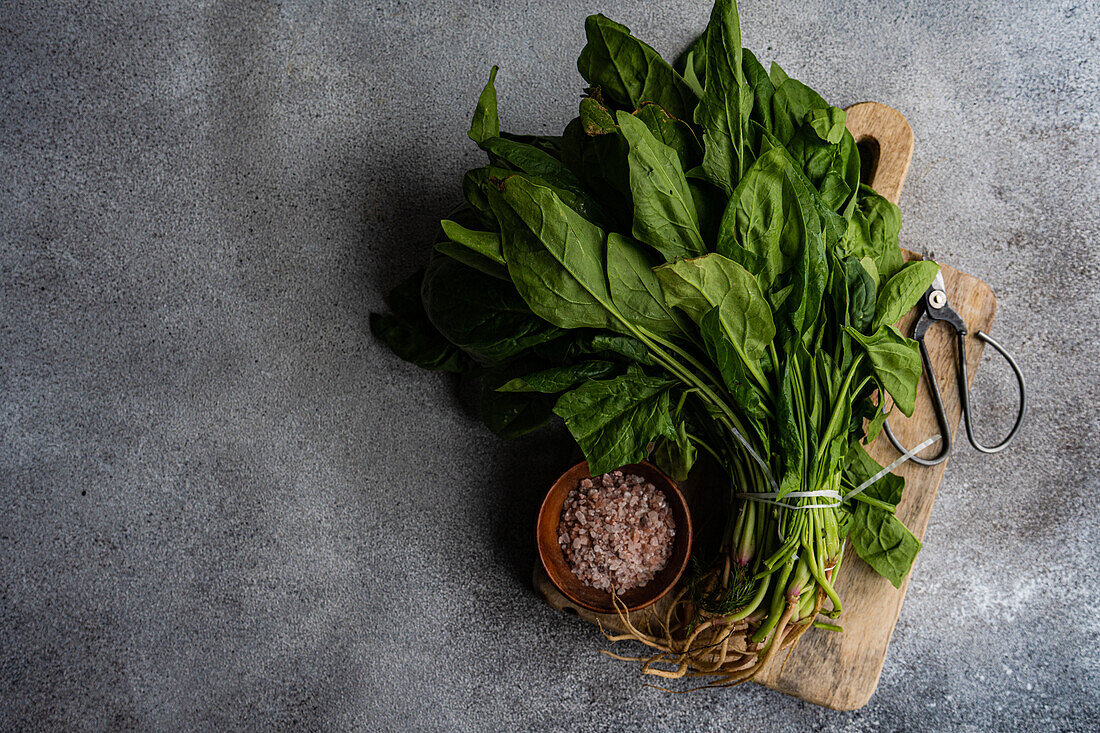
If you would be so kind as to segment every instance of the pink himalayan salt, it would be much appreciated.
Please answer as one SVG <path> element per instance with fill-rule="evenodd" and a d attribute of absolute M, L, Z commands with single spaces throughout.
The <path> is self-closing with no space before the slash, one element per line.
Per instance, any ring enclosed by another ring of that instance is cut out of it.
<path fill-rule="evenodd" d="M 675 533 L 675 522 L 664 494 L 640 476 L 615 471 L 598 477 L 582 479 L 578 488 L 571 490 L 564 503 L 558 531 L 559 544 L 575 576 L 585 584 L 596 589 L 621 593 L 647 584 L 667 563 L 671 555 Z"/>

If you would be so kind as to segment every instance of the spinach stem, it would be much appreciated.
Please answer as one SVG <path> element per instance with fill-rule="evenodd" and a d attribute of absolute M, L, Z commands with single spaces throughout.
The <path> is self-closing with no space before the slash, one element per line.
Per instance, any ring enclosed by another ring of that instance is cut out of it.
<path fill-rule="evenodd" d="M 691 355 L 673 343 L 655 334 L 648 334 L 651 339 L 665 348 L 675 353 L 705 375 L 708 380 L 715 386 L 719 386 L 721 383 L 715 375 L 703 364 Z"/>
<path fill-rule="evenodd" d="M 723 461 L 722 457 L 703 439 L 693 434 L 688 433 L 687 438 L 704 449 L 717 461 L 721 464 Z"/>
<path fill-rule="evenodd" d="M 773 594 L 767 618 L 750 638 L 754 642 L 759 642 L 764 640 L 776 626 L 784 611 L 785 603 L 785 596 L 784 589 L 794 569 L 795 564 L 793 560 L 788 560 L 779 573 L 778 583 Z"/>
<path fill-rule="evenodd" d="M 708 367 L 690 354 L 671 342 L 655 334 L 650 334 L 651 338 L 665 348 L 672 351 L 685 360 L 692 366 L 704 375 L 716 389 L 728 393 L 726 386 L 722 380 L 707 368 Z M 768 403 L 772 396 L 771 388 L 765 377 L 750 369 L 757 381 L 766 399 L 759 402 L 759 406 L 769 418 L 773 416 Z"/>
<path fill-rule="evenodd" d="M 773 485 L 778 486 L 771 473 L 770 469 L 760 456 L 760 450 L 749 445 L 748 440 L 744 435 L 744 431 L 736 415 L 725 402 L 704 382 L 678 362 L 669 354 L 659 347 L 657 342 L 651 339 L 651 335 L 626 324 L 636 337 L 646 343 L 650 350 L 663 366 L 684 382 L 695 387 L 708 401 L 722 413 L 719 420 L 737 439 L 764 471 L 766 476 Z"/>
<path fill-rule="evenodd" d="M 807 567 L 816 582 L 825 592 L 836 609 L 841 608 L 841 602 L 838 595 L 833 588 L 831 584 L 825 576 L 823 550 L 824 541 L 818 534 L 816 530 L 816 522 L 812 522 L 813 531 L 809 540 L 804 544 L 807 554 Z M 816 516 L 820 510 L 815 510 L 811 513 L 811 517 Z"/>
<path fill-rule="evenodd" d="M 852 501 L 857 501 L 882 510 L 892 514 L 896 514 L 896 506 L 866 495 L 866 493 L 862 492 L 852 497 Z"/>
<path fill-rule="evenodd" d="M 832 413 L 818 447 L 815 463 L 820 464 L 836 432 L 842 411 L 841 406 L 850 404 L 846 398 L 847 391 L 863 358 L 863 354 L 859 354 L 855 358 L 843 382 L 834 396 Z"/>

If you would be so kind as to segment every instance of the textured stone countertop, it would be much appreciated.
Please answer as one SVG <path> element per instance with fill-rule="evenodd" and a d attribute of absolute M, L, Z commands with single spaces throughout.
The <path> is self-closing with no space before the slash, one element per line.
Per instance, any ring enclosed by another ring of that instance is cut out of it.
<path fill-rule="evenodd" d="M 949 466 L 877 691 L 868 707 L 848 714 L 824 710 L 755 686 L 676 697 L 643 686 L 634 668 L 599 655 L 597 631 L 547 608 L 530 590 L 531 528 L 539 490 L 567 464 L 571 446 L 559 429 L 506 445 L 484 430 L 447 377 L 403 364 L 370 335 L 366 321 L 387 290 L 419 265 L 437 219 L 457 201 L 460 173 L 482 159 L 464 134 L 476 95 L 496 62 L 503 124 L 514 131 L 556 133 L 572 115 L 583 84 L 575 68 L 586 13 L 604 11 L 671 56 L 705 25 L 709 2 L 377 1 L 368 3 L 3 3 L 0 16 L 0 729 L 72 729 L 747 730 L 1097 730 L 1100 726 L 1100 506 L 1100 334 L 1100 9 L 1095 1 L 942 3 L 744 0 L 744 43 L 842 106 L 871 98 L 901 109 L 916 132 L 916 152 L 902 199 L 902 243 L 989 281 L 1001 301 L 993 333 L 1015 352 L 1028 377 L 1032 406 L 1026 428 L 1009 452 L 989 458 L 963 444 Z M 1009 425 L 1015 386 L 1007 369 L 988 355 L 976 380 L 976 410 L 988 438 Z"/>

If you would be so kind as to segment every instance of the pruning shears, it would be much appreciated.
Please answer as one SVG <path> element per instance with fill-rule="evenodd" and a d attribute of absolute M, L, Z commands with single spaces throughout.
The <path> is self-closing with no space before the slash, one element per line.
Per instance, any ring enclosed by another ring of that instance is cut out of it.
<path fill-rule="evenodd" d="M 937 378 L 931 363 L 925 341 L 925 336 L 929 328 L 941 321 L 948 325 L 955 331 L 961 410 L 968 440 L 979 451 L 992 454 L 1003 450 L 1015 437 L 1026 413 L 1026 387 L 1021 371 L 1013 357 L 993 338 L 980 330 L 975 333 L 977 337 L 994 348 L 1007 362 L 1015 374 L 1019 389 L 1019 410 L 1014 424 L 1006 439 L 993 446 L 985 446 L 978 442 L 973 431 L 965 349 L 965 339 L 969 330 L 961 317 L 949 304 L 942 274 L 938 274 L 918 304 L 920 312 L 913 329 L 912 338 L 918 342 L 926 377 L 942 439 L 942 446 L 939 453 L 930 459 L 911 456 L 910 460 L 921 465 L 935 465 L 946 460 L 952 451 L 951 431 Z M 895 448 L 904 454 L 910 453 L 901 444 L 891 430 L 887 419 L 883 430 Z"/>

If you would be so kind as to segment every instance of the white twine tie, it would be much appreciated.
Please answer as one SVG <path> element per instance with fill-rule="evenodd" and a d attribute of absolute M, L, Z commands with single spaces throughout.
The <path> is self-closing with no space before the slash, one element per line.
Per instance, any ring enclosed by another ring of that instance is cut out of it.
<path fill-rule="evenodd" d="M 739 497 L 754 501 L 792 509 L 834 508 L 854 499 L 858 495 L 918 453 L 941 439 L 941 435 L 936 435 L 904 453 L 895 461 L 881 470 L 844 496 L 832 489 L 824 489 L 809 491 L 793 491 L 785 494 L 783 498 L 803 498 L 822 497 L 835 500 L 829 503 L 819 503 L 803 505 L 790 504 L 784 501 L 778 501 L 779 491 L 767 492 L 761 492 L 737 493 Z"/>

